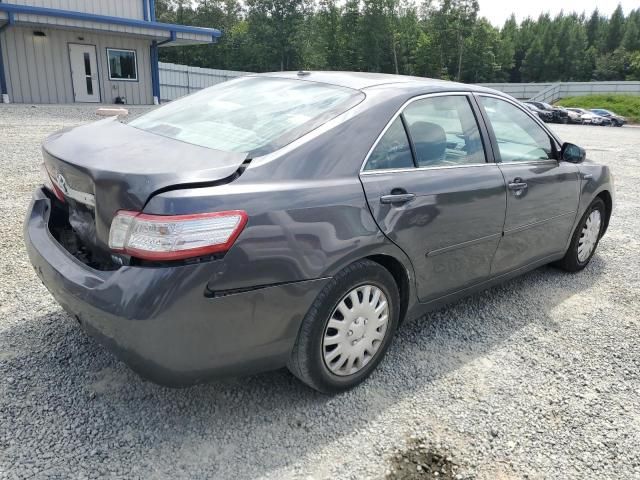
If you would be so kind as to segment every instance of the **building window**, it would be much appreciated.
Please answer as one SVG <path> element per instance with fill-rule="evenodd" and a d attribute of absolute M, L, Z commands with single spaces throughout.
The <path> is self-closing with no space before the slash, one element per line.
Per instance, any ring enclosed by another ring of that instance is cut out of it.
<path fill-rule="evenodd" d="M 136 53 L 134 50 L 111 49 L 107 49 L 108 64 L 109 70 L 109 80 L 130 81 L 137 81 L 138 79 Z"/>

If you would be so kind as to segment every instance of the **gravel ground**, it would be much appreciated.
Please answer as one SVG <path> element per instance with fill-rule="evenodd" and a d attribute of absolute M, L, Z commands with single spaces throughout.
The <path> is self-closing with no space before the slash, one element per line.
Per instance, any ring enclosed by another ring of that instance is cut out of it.
<path fill-rule="evenodd" d="M 51 298 L 32 270 L 23 247 L 21 228 L 32 190 L 39 182 L 40 140 L 50 132 L 94 118 L 90 107 L 0 106 L 0 234 L 2 285 L 0 292 L 0 478 L 162 478 L 166 477 L 303 479 L 420 478 L 510 479 L 515 478 L 640 478 L 640 239 L 640 185 L 640 128 L 555 127 L 562 137 L 585 146 L 593 159 L 612 165 L 617 185 L 617 208 L 611 226 L 590 266 L 581 274 L 571 275 L 546 267 L 403 326 L 385 361 L 367 383 L 353 391 L 331 398 L 306 389 L 285 371 L 223 381 L 176 391 L 145 382 L 84 334 Z"/>

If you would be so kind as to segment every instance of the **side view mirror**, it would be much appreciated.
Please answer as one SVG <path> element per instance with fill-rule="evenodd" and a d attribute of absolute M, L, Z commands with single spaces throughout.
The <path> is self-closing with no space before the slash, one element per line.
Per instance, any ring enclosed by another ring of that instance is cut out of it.
<path fill-rule="evenodd" d="M 586 151 L 582 148 L 574 144 L 568 143 L 563 143 L 561 150 L 561 160 L 572 163 L 581 163 L 585 160 L 586 156 Z"/>

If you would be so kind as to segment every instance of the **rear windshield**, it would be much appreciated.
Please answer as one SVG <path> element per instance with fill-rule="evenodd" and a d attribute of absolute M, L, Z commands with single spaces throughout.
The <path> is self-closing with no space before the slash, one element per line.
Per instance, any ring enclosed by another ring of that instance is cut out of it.
<path fill-rule="evenodd" d="M 218 150 L 236 152 L 247 152 L 252 156 L 262 155 L 281 148 L 362 101 L 364 95 L 356 90 L 332 85 L 300 80 L 263 77 L 243 77 L 211 87 L 163 106 L 130 122 L 131 126 L 170 138 Z"/>

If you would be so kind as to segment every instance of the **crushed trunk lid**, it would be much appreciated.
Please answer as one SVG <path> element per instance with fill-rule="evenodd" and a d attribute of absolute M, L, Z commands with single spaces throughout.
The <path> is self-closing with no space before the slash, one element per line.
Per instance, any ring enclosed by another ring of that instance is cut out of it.
<path fill-rule="evenodd" d="M 123 124 L 113 118 L 105 120 L 59 132 L 48 137 L 43 144 L 43 154 L 46 167 L 53 180 L 67 197 L 75 230 L 80 230 L 83 240 L 104 249 L 108 246 L 109 227 L 117 210 L 141 211 L 148 200 L 155 192 L 183 186 L 205 185 L 234 180 L 247 158 L 247 153 L 223 152 L 171 139 Z M 89 225 L 92 216 L 95 220 L 93 226 Z"/>

